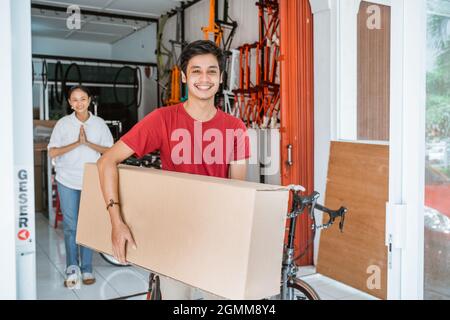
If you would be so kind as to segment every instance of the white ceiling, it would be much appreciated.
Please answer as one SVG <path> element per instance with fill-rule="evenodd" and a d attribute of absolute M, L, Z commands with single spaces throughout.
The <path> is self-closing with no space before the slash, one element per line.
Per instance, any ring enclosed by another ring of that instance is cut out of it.
<path fill-rule="evenodd" d="M 83 15 L 83 9 L 93 11 L 97 11 L 105 13 L 112 13 L 124 15 L 154 18 L 158 18 L 163 14 L 175 8 L 182 3 L 178 0 L 60 0 L 56 1 L 50 0 L 33 0 L 32 4 L 40 4 L 49 6 L 66 7 L 74 4 L 80 6 L 82 15 L 81 30 L 69 30 L 66 25 L 66 20 L 69 15 L 64 12 L 32 8 L 32 32 L 33 36 L 39 36 L 63 39 L 68 39 L 101 42 L 106 43 L 114 43 L 147 26 L 150 22 L 127 19 L 122 19 L 87 15 Z"/>

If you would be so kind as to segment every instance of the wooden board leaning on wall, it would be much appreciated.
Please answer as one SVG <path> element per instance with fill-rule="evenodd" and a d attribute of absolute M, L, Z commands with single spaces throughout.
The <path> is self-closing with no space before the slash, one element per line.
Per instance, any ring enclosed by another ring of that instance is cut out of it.
<path fill-rule="evenodd" d="M 385 244 L 385 226 L 386 204 L 388 200 L 389 146 L 383 145 L 338 142 L 332 142 L 331 144 L 326 191 L 325 206 L 334 209 L 344 205 L 348 210 L 345 222 L 344 232 L 340 233 L 337 224 L 321 233 L 317 270 L 317 272 L 381 299 L 386 299 L 387 293 L 387 250 Z"/>

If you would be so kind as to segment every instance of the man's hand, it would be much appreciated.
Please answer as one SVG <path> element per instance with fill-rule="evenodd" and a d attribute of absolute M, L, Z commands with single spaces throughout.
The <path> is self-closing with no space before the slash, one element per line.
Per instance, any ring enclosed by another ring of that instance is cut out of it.
<path fill-rule="evenodd" d="M 113 255 L 120 263 L 125 264 L 126 262 L 126 243 L 128 242 L 131 247 L 136 250 L 137 248 L 136 244 L 133 238 L 129 228 L 125 223 L 121 222 L 112 225 L 112 233 L 111 235 L 113 248 Z"/>
<path fill-rule="evenodd" d="M 112 148 L 105 152 L 97 162 L 97 164 L 101 187 L 106 206 L 113 199 L 119 199 L 119 177 L 117 166 L 123 161 L 132 155 L 133 155 L 134 151 L 124 143 L 119 140 Z M 120 262 L 125 263 L 126 257 L 125 246 L 127 242 L 136 249 L 136 244 L 128 227 L 121 218 L 120 206 L 111 206 L 108 211 L 111 220 L 112 232 L 111 237 L 113 250 L 113 254 Z"/>
<path fill-rule="evenodd" d="M 246 180 L 248 160 L 244 159 L 242 160 L 237 161 L 233 161 L 230 163 L 229 170 L 229 178 L 232 179 L 242 180 L 244 181 Z"/>

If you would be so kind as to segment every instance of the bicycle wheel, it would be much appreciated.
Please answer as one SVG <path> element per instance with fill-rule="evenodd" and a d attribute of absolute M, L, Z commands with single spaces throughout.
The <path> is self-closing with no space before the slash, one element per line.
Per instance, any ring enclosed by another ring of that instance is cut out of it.
<path fill-rule="evenodd" d="M 147 295 L 147 300 L 162 300 L 162 296 L 160 286 L 160 277 L 154 274 L 150 274 L 150 286 L 149 291 Z"/>
<path fill-rule="evenodd" d="M 128 263 L 124 264 L 121 263 L 112 256 L 107 254 L 101 253 L 99 253 L 102 258 L 109 263 L 115 266 L 122 267 L 127 267 L 132 266 Z"/>
<path fill-rule="evenodd" d="M 288 284 L 288 288 L 292 288 L 293 290 L 293 296 L 290 300 L 320 300 L 320 297 L 314 289 L 308 284 L 304 281 L 297 278 L 290 282 Z M 270 300 L 281 300 L 281 293 L 277 295 L 270 298 Z M 281 286 L 280 290 L 284 289 Z"/>
<path fill-rule="evenodd" d="M 293 282 L 288 284 L 288 287 L 294 288 L 294 300 L 321 300 L 319 295 L 318 294 L 309 284 L 302 280 L 297 278 L 295 278 Z"/>

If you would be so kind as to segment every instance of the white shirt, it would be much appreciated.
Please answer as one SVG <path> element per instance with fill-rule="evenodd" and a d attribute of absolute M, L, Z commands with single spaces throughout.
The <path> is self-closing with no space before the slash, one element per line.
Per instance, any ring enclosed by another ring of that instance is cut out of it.
<path fill-rule="evenodd" d="M 84 126 L 87 140 L 92 143 L 105 147 L 111 147 L 114 142 L 111 132 L 103 119 L 94 115 L 89 112 L 89 117 L 87 121 L 83 123 L 76 116 L 75 112 L 62 118 L 57 122 L 54 128 L 47 149 L 55 147 L 64 147 L 78 141 L 80 132 L 80 127 Z M 95 162 L 102 156 L 97 151 L 85 145 L 81 145 L 71 151 L 55 158 L 56 180 L 63 185 L 72 189 L 81 190 L 82 188 L 84 165 L 89 162 Z"/>

